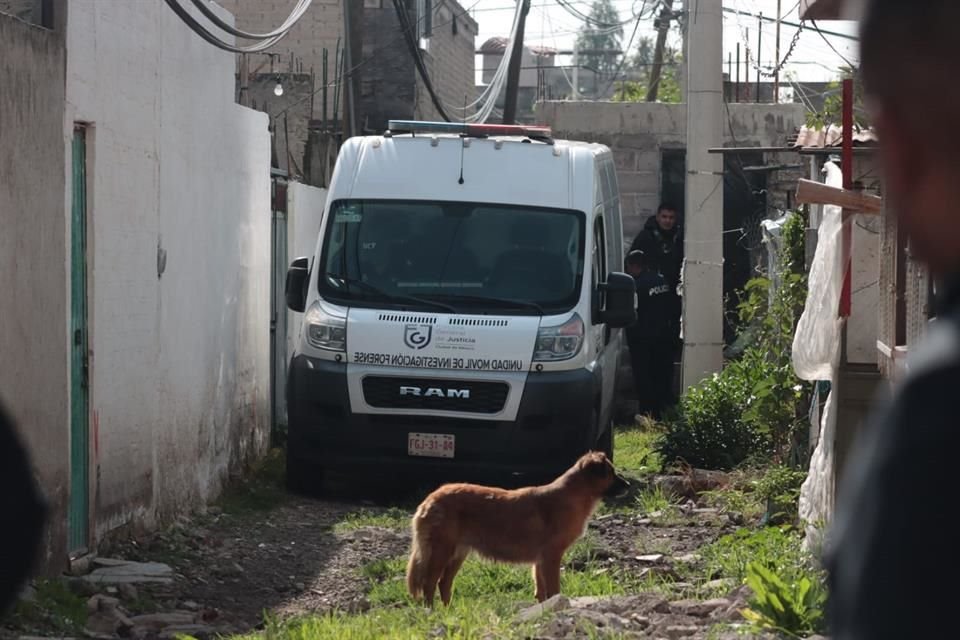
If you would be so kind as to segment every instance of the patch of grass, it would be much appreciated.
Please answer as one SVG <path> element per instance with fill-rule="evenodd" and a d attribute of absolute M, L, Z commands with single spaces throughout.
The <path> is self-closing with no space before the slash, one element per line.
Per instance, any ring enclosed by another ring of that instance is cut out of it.
<path fill-rule="evenodd" d="M 513 618 L 513 610 L 509 607 L 494 608 L 477 606 L 477 603 L 462 600 L 453 602 L 449 608 L 439 607 L 432 611 L 411 606 L 380 608 L 361 615 L 352 615 L 337 613 L 286 620 L 268 619 L 263 632 L 240 637 L 235 640 L 422 640 L 429 637 L 435 637 L 462 640 L 484 640 L 488 638 L 522 638 L 531 636 L 532 624 L 517 624 Z"/>
<path fill-rule="evenodd" d="M 22 600 L 17 602 L 6 623 L 13 628 L 23 630 L 35 630 L 42 629 L 66 635 L 79 635 L 87 621 L 88 613 L 85 599 L 73 593 L 63 581 L 53 580 L 40 580 L 34 584 L 35 591 L 34 597 L 29 600 Z"/>
<path fill-rule="evenodd" d="M 673 548 L 670 542 L 669 538 L 656 535 L 652 529 L 647 531 L 641 531 L 637 536 L 635 540 L 635 548 L 642 554 L 654 554 L 658 553 L 670 556 L 673 552 Z"/>
<path fill-rule="evenodd" d="M 700 495 L 705 505 L 719 509 L 722 513 L 739 516 L 743 521 L 752 522 L 758 521 L 765 511 L 765 506 L 755 492 L 750 492 L 737 488 L 726 488 L 703 492 Z"/>
<path fill-rule="evenodd" d="M 740 529 L 721 538 L 700 550 L 708 579 L 723 578 L 733 578 L 739 585 L 746 582 L 748 564 L 754 560 L 781 575 L 803 573 L 809 566 L 810 557 L 801 547 L 802 538 L 799 532 L 791 527 L 767 527 L 759 529 Z"/>
<path fill-rule="evenodd" d="M 637 497 L 636 500 L 637 505 L 643 513 L 648 514 L 656 512 L 663 512 L 671 508 L 673 505 L 669 498 L 660 486 L 657 486 L 643 490 Z"/>
<path fill-rule="evenodd" d="M 661 468 L 661 462 L 659 454 L 655 450 L 657 434 L 653 428 L 644 428 L 639 426 L 617 427 L 614 432 L 614 459 L 616 467 L 626 475 L 637 477 L 646 474 L 659 472 Z"/>
<path fill-rule="evenodd" d="M 282 449 L 274 448 L 264 458 L 253 465 L 244 478 L 227 486 L 217 504 L 225 513 L 235 515 L 272 510 L 284 502 L 287 496 L 284 486 L 285 482 L 285 455 Z"/>
<path fill-rule="evenodd" d="M 568 568 L 575 569 L 584 568 L 599 561 L 605 560 L 613 556 L 612 552 L 599 538 L 595 533 L 588 531 L 585 535 L 575 542 L 567 552 L 565 556 L 565 563 Z"/>
<path fill-rule="evenodd" d="M 405 529 L 410 526 L 411 512 L 400 508 L 392 507 L 384 511 L 362 509 L 348 513 L 343 519 L 335 524 L 332 530 L 336 533 L 343 533 L 365 527 L 378 527 L 399 530 Z"/>
<path fill-rule="evenodd" d="M 491 607 L 495 609 L 507 603 L 534 603 L 534 586 L 530 566 L 495 563 L 471 555 L 457 575 L 453 588 L 452 601 L 472 601 L 478 607 Z M 585 562 L 597 548 L 586 542 L 576 552 L 573 547 L 565 559 L 565 566 L 561 576 L 561 592 L 570 597 L 585 595 L 613 595 L 626 593 L 627 586 L 616 572 L 606 567 L 602 567 L 591 559 Z M 361 571 L 374 582 L 368 597 L 373 606 L 413 606 L 406 590 L 404 575 L 407 557 L 400 557 L 389 560 L 376 562 Z"/>
<path fill-rule="evenodd" d="M 274 619 L 268 620 L 263 633 L 246 637 L 282 640 L 322 640 L 327 638 L 363 640 L 376 638 L 397 639 L 436 637 L 467 639 L 531 637 L 534 623 L 518 624 L 514 618 L 518 610 L 534 604 L 534 585 L 530 567 L 490 562 L 473 555 L 465 562 L 454 583 L 451 607 L 441 607 L 437 594 L 436 609 L 430 611 L 412 602 L 407 594 L 405 580 L 406 556 L 372 562 L 361 569 L 361 573 L 371 584 L 368 597 L 373 609 L 361 615 L 333 614 L 282 621 Z M 561 590 L 568 597 L 587 595 L 616 595 L 644 587 L 656 588 L 650 577 L 631 580 L 614 568 L 602 565 L 600 561 L 605 556 L 603 544 L 588 534 L 574 545 L 567 554 L 561 578 Z"/>

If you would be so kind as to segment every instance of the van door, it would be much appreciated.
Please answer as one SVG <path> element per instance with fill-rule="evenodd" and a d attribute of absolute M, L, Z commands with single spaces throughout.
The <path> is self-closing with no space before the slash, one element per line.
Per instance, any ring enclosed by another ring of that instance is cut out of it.
<path fill-rule="evenodd" d="M 601 430 L 606 427 L 612 416 L 618 356 L 616 347 L 620 342 L 613 339 L 613 331 L 608 325 L 594 322 L 592 328 L 592 336 L 595 350 L 597 366 L 601 374 L 600 407 L 599 423 Z M 610 272 L 603 212 L 603 205 L 599 205 L 595 213 L 592 249 L 592 280 L 594 307 L 596 311 L 604 307 L 603 293 L 599 291 L 599 285 L 606 280 L 606 276 Z M 595 321 L 598 316 L 594 314 Z"/>

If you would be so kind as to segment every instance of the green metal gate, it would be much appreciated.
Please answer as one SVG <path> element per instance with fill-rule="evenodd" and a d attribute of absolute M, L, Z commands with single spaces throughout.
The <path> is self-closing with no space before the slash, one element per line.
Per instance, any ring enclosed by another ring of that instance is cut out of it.
<path fill-rule="evenodd" d="M 70 498 L 68 520 L 68 551 L 73 555 L 82 554 L 88 548 L 89 504 L 89 379 L 87 304 L 87 229 L 86 202 L 86 129 L 78 125 L 74 131 L 72 150 L 71 272 L 71 372 L 70 376 L 71 400 Z"/>

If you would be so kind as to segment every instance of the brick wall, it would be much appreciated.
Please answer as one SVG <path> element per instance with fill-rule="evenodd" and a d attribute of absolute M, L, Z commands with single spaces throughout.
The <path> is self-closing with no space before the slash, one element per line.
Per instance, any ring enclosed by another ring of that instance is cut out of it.
<path fill-rule="evenodd" d="M 439 0 L 434 3 L 433 29 L 428 51 L 424 56 L 431 81 L 449 117 L 455 120 L 464 117 L 463 104 L 475 101 L 475 41 L 478 29 L 477 23 L 466 14 L 462 6 L 453 0 Z M 418 76 L 417 85 L 418 103 L 416 117 L 427 120 L 441 120 L 440 114 L 435 108 L 425 87 Z M 474 113 L 472 108 L 467 113 Z"/>
<path fill-rule="evenodd" d="M 402 38 L 395 10 L 390 0 L 383 0 L 377 9 L 373 0 L 366 4 L 364 15 L 363 58 L 373 58 L 374 62 L 364 66 L 361 73 L 360 94 L 361 123 L 370 131 L 382 131 L 389 119 L 407 119 L 442 120 L 417 72 L 406 44 Z M 455 0 L 435 0 L 433 5 L 432 30 L 427 50 L 422 54 L 428 74 L 446 112 L 453 119 L 462 118 L 464 99 L 472 103 L 475 95 L 475 43 L 477 24 Z M 415 3 L 407 2 L 411 24 L 416 22 Z"/>
<path fill-rule="evenodd" d="M 322 77 L 323 51 L 325 47 L 328 51 L 328 72 L 331 83 L 334 79 L 337 41 L 343 34 L 343 19 L 340 0 L 314 0 L 305 14 L 286 36 L 270 49 L 270 53 L 278 54 L 280 58 L 275 64 L 275 71 L 287 73 L 294 72 L 310 73 L 313 69 L 318 80 Z M 218 0 L 219 4 L 235 15 L 236 28 L 260 33 L 276 29 L 289 14 L 295 3 L 290 0 Z M 263 54 L 251 54 L 249 62 L 251 75 L 260 64 L 267 63 L 259 72 L 271 71 L 268 56 Z M 314 114 L 317 118 L 322 107 L 319 100 L 314 103 Z"/>
<path fill-rule="evenodd" d="M 302 178 L 304 167 L 304 151 L 308 133 L 311 109 L 311 97 L 314 92 L 314 78 L 308 74 L 280 74 L 284 94 L 275 96 L 276 76 L 268 74 L 259 74 L 249 79 L 248 90 L 251 108 L 273 115 L 271 124 L 273 144 L 279 168 L 288 171 L 289 175 Z M 319 99 L 319 93 L 314 98 Z"/>
<path fill-rule="evenodd" d="M 361 69 L 358 103 L 358 125 L 365 131 L 383 131 L 389 118 L 408 119 L 413 117 L 416 96 L 414 63 L 403 40 L 395 10 L 390 0 L 384 0 L 380 9 L 369 5 L 364 10 L 363 58 L 374 60 Z M 411 5 L 407 13 L 411 22 L 416 19 Z"/>

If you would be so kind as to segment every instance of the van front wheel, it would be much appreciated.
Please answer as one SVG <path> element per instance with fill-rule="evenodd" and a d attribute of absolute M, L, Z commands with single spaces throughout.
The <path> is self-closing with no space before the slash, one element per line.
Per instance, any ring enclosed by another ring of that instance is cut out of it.
<path fill-rule="evenodd" d="M 295 494 L 306 495 L 314 495 L 319 491 L 322 480 L 322 470 L 291 454 L 288 447 L 286 457 L 285 482 L 287 491 Z"/>

